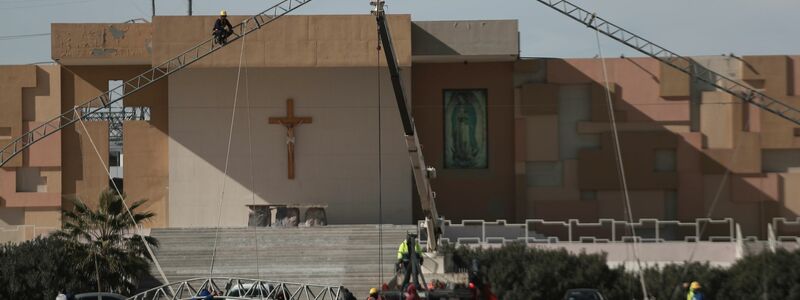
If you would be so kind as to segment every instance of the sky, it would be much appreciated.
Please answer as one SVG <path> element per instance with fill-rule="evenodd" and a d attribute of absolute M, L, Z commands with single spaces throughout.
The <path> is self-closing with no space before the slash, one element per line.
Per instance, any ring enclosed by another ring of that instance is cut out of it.
<path fill-rule="evenodd" d="M 800 0 L 572 0 L 573 3 L 681 55 L 716 55 L 731 53 L 738 55 L 777 54 L 800 54 L 800 20 L 797 16 L 800 9 Z M 528 57 L 594 57 L 598 52 L 594 31 L 533 0 L 387 0 L 387 12 L 398 14 L 412 14 L 412 20 L 435 20 L 518 19 L 522 55 Z M 88 23 L 121 22 L 136 18 L 151 19 L 151 0 L 0 0 L 0 65 L 37 63 L 50 60 L 50 36 L 43 35 L 19 39 L 6 36 L 50 33 L 50 23 Z M 232 15 L 252 15 L 274 4 L 278 0 L 193 0 L 194 15 L 216 15 L 220 9 L 226 9 Z M 292 14 L 369 14 L 369 0 L 313 0 Z M 187 11 L 187 0 L 156 0 L 156 15 L 185 15 Z M 636 52 L 610 39 L 602 38 L 601 47 L 605 56 L 642 56 Z"/>

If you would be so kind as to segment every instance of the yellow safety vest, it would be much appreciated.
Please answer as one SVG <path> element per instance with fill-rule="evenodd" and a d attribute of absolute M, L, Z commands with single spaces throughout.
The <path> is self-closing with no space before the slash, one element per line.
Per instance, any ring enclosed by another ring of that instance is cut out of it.
<path fill-rule="evenodd" d="M 408 249 L 407 240 L 404 240 L 400 245 L 398 249 L 397 256 L 398 260 L 402 259 L 404 255 L 408 254 Z M 421 248 L 420 246 L 417 242 L 415 245 L 415 252 L 419 255 L 421 255 Z"/>

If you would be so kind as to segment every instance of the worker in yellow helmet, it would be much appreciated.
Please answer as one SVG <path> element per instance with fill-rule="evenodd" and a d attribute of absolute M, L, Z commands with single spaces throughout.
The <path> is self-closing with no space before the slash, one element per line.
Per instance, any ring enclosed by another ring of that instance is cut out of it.
<path fill-rule="evenodd" d="M 686 299 L 689 300 L 705 300 L 704 294 L 700 291 L 701 287 L 700 283 L 696 281 L 693 281 L 689 286 L 689 291 L 688 291 Z"/>
<path fill-rule="evenodd" d="M 233 28 L 231 24 L 227 18 L 227 13 L 225 10 L 221 10 L 218 18 L 215 22 L 213 30 L 214 40 L 217 44 L 221 45 L 225 45 L 227 42 L 227 37 L 233 33 Z"/>
<path fill-rule="evenodd" d="M 400 245 L 397 252 L 397 269 L 404 271 L 404 278 L 401 287 L 405 289 L 411 278 L 413 269 L 412 264 L 412 257 L 416 258 L 420 266 L 423 264 L 423 257 L 421 254 L 422 251 L 420 245 L 416 242 L 417 234 L 415 233 L 408 233 L 406 238 Z M 409 251 L 409 243 L 413 244 L 413 250 L 414 251 Z M 409 253 L 413 252 L 413 256 Z"/>
<path fill-rule="evenodd" d="M 399 247 L 397 253 L 397 257 L 398 263 L 402 263 L 405 265 L 410 258 L 409 257 L 408 240 L 409 238 L 414 239 L 416 238 L 416 234 L 408 234 L 409 237 L 402 242 Z M 418 243 L 414 243 L 415 245 L 414 249 L 417 256 L 420 260 L 420 264 L 422 264 L 421 248 Z"/>
<path fill-rule="evenodd" d="M 369 291 L 369 297 L 366 299 L 369 300 L 382 300 L 382 299 L 379 295 L 378 289 L 376 288 L 371 288 Z"/>

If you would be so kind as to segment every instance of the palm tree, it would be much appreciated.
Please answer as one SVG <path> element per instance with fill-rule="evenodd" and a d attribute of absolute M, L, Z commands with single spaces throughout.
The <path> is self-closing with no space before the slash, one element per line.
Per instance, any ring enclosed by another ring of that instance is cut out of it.
<path fill-rule="evenodd" d="M 145 243 L 157 247 L 159 242 L 153 237 L 142 237 L 136 234 L 136 228 L 153 217 L 154 213 L 148 211 L 136 212 L 147 200 L 139 200 L 129 204 L 130 215 L 125 207 L 124 198 L 119 196 L 111 188 L 100 193 L 97 209 L 93 210 L 78 198 L 73 198 L 74 211 L 63 211 L 64 221 L 62 229 L 55 233 L 55 236 L 69 241 L 71 246 L 83 249 L 87 255 L 79 260 L 80 264 L 76 269 L 83 270 L 95 270 L 94 278 L 86 278 L 94 281 L 100 291 L 109 291 L 126 294 L 131 293 L 136 287 L 137 279 L 142 278 L 149 270 L 148 260 L 152 260 L 148 253 Z"/>

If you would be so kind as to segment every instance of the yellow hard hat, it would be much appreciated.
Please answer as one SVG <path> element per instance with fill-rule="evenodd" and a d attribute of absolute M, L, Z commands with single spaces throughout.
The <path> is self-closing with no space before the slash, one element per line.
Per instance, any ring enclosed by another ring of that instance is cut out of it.
<path fill-rule="evenodd" d="M 702 287 L 701 286 L 699 282 L 695 281 L 693 281 L 692 283 L 691 281 L 690 288 L 694 290 L 694 289 L 698 289 Z"/>
<path fill-rule="evenodd" d="M 369 294 L 372 295 L 376 294 L 378 293 L 378 289 L 376 288 L 372 288 L 369 290 Z"/>
<path fill-rule="evenodd" d="M 221 10 L 220 12 L 220 16 L 227 16 L 227 14 L 226 10 Z"/>

